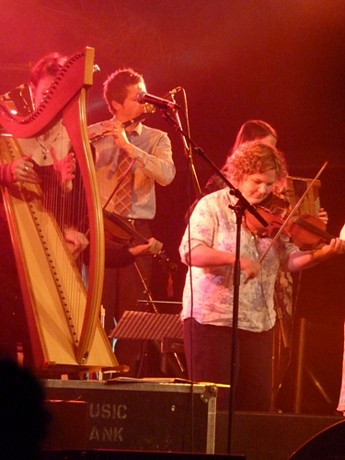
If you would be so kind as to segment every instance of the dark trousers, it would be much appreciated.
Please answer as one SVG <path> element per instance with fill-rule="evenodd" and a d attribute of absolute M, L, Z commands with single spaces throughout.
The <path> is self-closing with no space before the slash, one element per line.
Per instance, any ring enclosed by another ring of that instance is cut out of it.
<path fill-rule="evenodd" d="M 148 294 L 146 290 L 150 288 L 151 275 L 153 259 L 153 255 L 144 255 L 136 258 L 134 263 L 127 267 L 115 269 L 106 269 L 104 282 L 102 302 L 106 312 L 105 321 L 105 329 L 107 333 L 111 332 L 126 310 L 138 310 L 147 309 L 138 305 L 138 300 L 148 300 Z M 147 353 L 147 343 L 141 340 L 125 339 L 117 339 L 115 346 L 115 354 L 120 364 L 128 365 L 130 367 L 129 376 L 138 377 L 142 376 L 143 368 L 145 366 L 143 362 Z M 148 239 L 151 235 L 150 221 L 144 220 L 137 220 L 133 222 L 135 230 L 144 237 Z M 141 243 L 141 241 L 133 240 L 132 244 Z"/>
<path fill-rule="evenodd" d="M 237 339 L 236 374 L 234 378 L 234 405 L 237 410 L 254 411 L 269 411 L 272 388 L 272 363 L 273 341 L 273 329 L 267 332 L 255 333 L 238 329 Z M 209 325 L 203 325 L 192 319 L 186 319 L 184 323 L 184 340 L 189 379 L 198 382 L 209 382 L 231 384 L 231 358 L 233 329 L 228 327 Z M 229 404 L 227 392 L 219 390 L 218 407 L 226 410 Z"/>

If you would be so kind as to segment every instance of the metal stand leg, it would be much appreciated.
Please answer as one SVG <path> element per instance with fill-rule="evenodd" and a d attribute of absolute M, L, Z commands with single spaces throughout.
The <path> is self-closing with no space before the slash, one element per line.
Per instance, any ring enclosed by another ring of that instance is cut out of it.
<path fill-rule="evenodd" d="M 277 321 L 275 327 L 273 338 L 272 357 L 272 378 L 270 412 L 278 412 L 277 401 L 278 394 L 282 384 L 285 373 L 287 370 L 290 362 L 291 352 L 291 322 L 287 323 L 287 313 L 284 314 L 277 297 L 275 297 L 275 302 L 277 314 Z"/>
<path fill-rule="evenodd" d="M 144 289 L 144 293 L 147 297 L 147 301 L 150 305 L 154 313 L 159 313 L 156 305 L 152 297 L 150 290 L 142 273 L 136 261 L 134 265 L 140 280 Z M 171 353 L 171 358 L 168 355 L 166 361 L 169 361 L 177 375 L 178 375 L 186 371 L 177 353 Z M 147 347 L 147 341 L 144 341 L 142 350 L 140 363 L 137 377 L 139 377 L 143 370 L 146 362 L 148 358 Z M 160 354 L 161 352 L 160 347 L 160 343 L 156 341 L 153 341 L 154 345 Z"/>
<path fill-rule="evenodd" d="M 313 373 L 310 368 L 306 365 L 305 360 L 306 327 L 307 322 L 306 318 L 300 318 L 298 333 L 297 357 L 296 366 L 296 380 L 294 398 L 294 413 L 301 414 L 302 408 L 303 393 L 305 385 L 305 376 L 308 376 L 315 387 L 319 392 L 324 399 L 328 404 L 332 404 L 332 400 Z"/>

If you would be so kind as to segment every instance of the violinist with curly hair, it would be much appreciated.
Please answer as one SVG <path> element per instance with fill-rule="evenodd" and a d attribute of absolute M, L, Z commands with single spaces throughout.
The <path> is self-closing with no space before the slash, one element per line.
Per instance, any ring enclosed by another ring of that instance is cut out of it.
<path fill-rule="evenodd" d="M 236 240 L 236 217 L 233 207 L 237 200 L 226 187 L 203 197 L 197 204 L 191 216 L 180 246 L 181 259 L 188 267 L 184 289 L 182 317 L 184 328 L 184 340 L 189 378 L 195 381 L 231 384 L 231 355 L 234 288 L 234 271 Z M 272 339 L 276 316 L 274 305 L 274 287 L 279 269 L 298 271 L 314 265 L 330 257 L 344 252 L 344 244 L 338 237 L 317 250 L 302 251 L 283 233 L 273 243 L 270 236 L 262 237 L 248 224 L 245 212 L 241 229 L 239 299 L 237 365 L 235 396 L 235 409 L 250 411 L 269 411 L 272 386 Z M 259 141 L 252 141 L 240 145 L 227 159 L 227 173 L 229 181 L 237 188 L 251 205 L 259 205 L 273 192 L 277 192 L 284 187 L 287 171 L 284 156 L 272 145 Z M 227 396 L 219 393 L 218 403 L 221 408 L 227 408 Z M 263 254 L 267 255 L 261 260 Z"/>

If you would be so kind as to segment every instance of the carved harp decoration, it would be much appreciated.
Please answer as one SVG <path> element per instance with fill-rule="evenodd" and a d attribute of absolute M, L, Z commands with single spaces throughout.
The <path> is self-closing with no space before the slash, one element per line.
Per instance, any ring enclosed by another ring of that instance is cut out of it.
<path fill-rule="evenodd" d="M 104 240 L 103 219 L 97 182 L 92 155 L 88 141 L 86 115 L 86 89 L 92 84 L 94 52 L 93 48 L 86 48 L 71 57 L 61 69 L 37 110 L 25 116 L 13 115 L 5 103 L 0 104 L 0 123 L 7 134 L 0 135 L 0 162 L 7 163 L 28 153 L 22 150 L 21 138 L 30 139 L 43 135 L 62 121 L 76 157 L 79 182 L 73 181 L 73 208 L 69 215 L 75 216 L 82 209 L 86 211 L 82 218 L 85 232 L 85 221 L 89 243 L 89 257 L 86 283 L 85 276 L 85 265 L 81 259 L 74 261 L 64 237 L 64 223 L 54 214 L 50 192 L 41 185 L 22 183 L 3 189 L 3 197 L 19 276 L 35 367 L 41 369 L 82 370 L 115 368 L 118 364 L 99 320 L 104 270 Z M 69 205 L 60 196 L 58 205 L 64 209 Z M 86 203 L 77 203 L 75 197 Z M 80 183 L 83 188 L 80 192 Z"/>

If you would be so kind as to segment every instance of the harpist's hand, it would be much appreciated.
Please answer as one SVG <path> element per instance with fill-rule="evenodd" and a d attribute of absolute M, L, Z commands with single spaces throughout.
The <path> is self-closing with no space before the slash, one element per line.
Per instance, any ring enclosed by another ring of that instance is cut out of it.
<path fill-rule="evenodd" d="M 16 160 L 11 163 L 11 171 L 13 182 L 18 182 L 39 183 L 39 178 L 37 174 L 34 170 L 32 161 L 30 160 L 30 156 L 25 156 L 21 158 Z"/>
<path fill-rule="evenodd" d="M 53 147 L 51 147 L 50 152 L 53 162 L 54 170 L 58 173 L 59 177 L 59 181 L 62 188 L 69 190 L 72 186 L 71 181 L 74 179 L 75 175 L 76 164 L 75 155 L 73 152 L 69 152 L 66 156 L 59 160 L 57 158 Z"/>
<path fill-rule="evenodd" d="M 72 227 L 66 227 L 64 230 L 64 235 L 67 246 L 70 252 L 74 259 L 75 259 L 85 250 L 89 243 L 89 242 L 85 235 Z"/>

